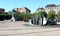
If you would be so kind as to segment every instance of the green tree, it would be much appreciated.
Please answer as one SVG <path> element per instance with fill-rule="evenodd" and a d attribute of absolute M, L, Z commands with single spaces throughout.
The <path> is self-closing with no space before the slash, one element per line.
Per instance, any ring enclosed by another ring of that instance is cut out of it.
<path fill-rule="evenodd" d="M 19 13 L 21 14 L 16 14 L 16 17 L 21 18 L 24 20 L 26 20 L 32 17 L 30 17 L 31 15 L 32 14 L 24 13 Z"/>
<path fill-rule="evenodd" d="M 47 17 L 47 13 L 44 11 L 39 11 L 41 12 L 36 12 L 32 14 L 31 13 L 31 17 L 42 16 L 43 16 Z"/>
<path fill-rule="evenodd" d="M 51 10 L 48 12 L 48 19 L 54 19 L 55 17 L 55 11 Z"/>
<path fill-rule="evenodd" d="M 20 12 L 18 11 L 14 12 L 17 14 L 20 14 Z"/>
<path fill-rule="evenodd" d="M 9 12 L 7 13 L 12 15 L 13 12 L 11 11 L 7 11 Z"/>
<path fill-rule="evenodd" d="M 60 19 L 60 9 L 59 12 L 57 14 L 57 19 Z"/>
<path fill-rule="evenodd" d="M 42 15 L 41 16 L 43 15 L 43 16 L 47 17 L 47 13 L 44 11 L 40 11 L 39 13 L 38 11 L 38 16 Z"/>

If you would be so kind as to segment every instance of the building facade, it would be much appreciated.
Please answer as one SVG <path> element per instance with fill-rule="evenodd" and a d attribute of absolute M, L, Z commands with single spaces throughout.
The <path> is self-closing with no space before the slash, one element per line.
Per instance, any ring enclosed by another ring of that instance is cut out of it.
<path fill-rule="evenodd" d="M 40 9 L 41 12 L 43 10 L 47 12 L 47 13 L 51 10 L 55 11 L 55 15 L 56 14 L 58 13 L 60 9 L 60 5 L 50 4 L 48 5 L 46 5 L 44 9 L 41 10 L 41 8 L 38 8 L 39 10 L 36 10 L 39 11 Z"/>
<path fill-rule="evenodd" d="M 4 14 L 5 13 L 5 9 L 1 8 L 0 9 L 0 14 Z"/>
<path fill-rule="evenodd" d="M 41 11 L 45 11 L 45 9 L 43 8 L 39 8 L 38 7 L 37 12 Z"/>
<path fill-rule="evenodd" d="M 14 8 L 14 10 L 19 12 L 22 13 L 30 13 L 31 12 L 30 9 L 26 8 L 28 7 L 25 7 L 21 8 Z"/>

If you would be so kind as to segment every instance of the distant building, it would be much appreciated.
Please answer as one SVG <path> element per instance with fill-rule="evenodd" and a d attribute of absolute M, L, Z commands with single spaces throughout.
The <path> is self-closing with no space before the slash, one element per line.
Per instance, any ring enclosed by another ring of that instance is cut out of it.
<path fill-rule="evenodd" d="M 50 4 L 46 6 L 45 9 L 45 10 L 47 13 L 51 10 L 55 11 L 56 15 L 57 13 L 60 9 L 57 7 L 60 7 L 54 4 Z"/>
<path fill-rule="evenodd" d="M 26 7 L 22 7 L 24 8 L 14 8 L 14 10 L 19 12 L 22 13 L 30 13 L 31 11 Z"/>
<path fill-rule="evenodd" d="M 38 11 L 44 11 L 48 13 L 50 10 L 56 11 L 55 12 L 56 15 L 57 13 L 60 9 L 60 5 L 50 4 L 48 5 L 46 5 L 45 8 L 38 8 L 37 12 Z"/>
<path fill-rule="evenodd" d="M 39 8 L 38 7 L 37 12 L 40 11 L 45 11 L 45 9 L 43 8 Z"/>
<path fill-rule="evenodd" d="M 5 9 L 1 8 L 0 9 L 0 14 L 3 14 L 5 11 Z"/>

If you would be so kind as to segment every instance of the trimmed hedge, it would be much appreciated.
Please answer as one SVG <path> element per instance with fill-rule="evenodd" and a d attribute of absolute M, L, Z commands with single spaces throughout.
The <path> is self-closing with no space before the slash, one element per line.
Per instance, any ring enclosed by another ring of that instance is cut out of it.
<path fill-rule="evenodd" d="M 26 19 L 26 20 L 30 18 L 31 18 L 31 14 L 27 14 L 23 13 L 24 14 L 16 14 L 16 21 L 22 21 Z M 0 14 L 0 20 L 8 20 L 12 18 L 12 14 Z"/>
<path fill-rule="evenodd" d="M 7 20 L 11 19 L 12 15 L 8 14 L 0 14 L 0 20 L 5 20 L 6 19 Z"/>
<path fill-rule="evenodd" d="M 7 20 L 11 19 L 12 17 L 12 15 L 8 14 L 4 14 L 4 18 Z"/>
<path fill-rule="evenodd" d="M 4 15 L 2 14 L 0 14 L 0 20 L 4 20 Z"/>
<path fill-rule="evenodd" d="M 23 21 L 23 16 L 20 15 L 22 14 L 16 14 L 16 21 Z"/>

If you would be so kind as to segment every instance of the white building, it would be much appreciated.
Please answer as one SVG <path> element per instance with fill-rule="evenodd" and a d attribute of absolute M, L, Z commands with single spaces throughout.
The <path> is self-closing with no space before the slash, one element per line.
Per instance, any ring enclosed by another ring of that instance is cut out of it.
<path fill-rule="evenodd" d="M 38 11 L 42 11 L 42 10 L 47 12 L 47 13 L 51 10 L 55 11 L 56 15 L 57 13 L 60 9 L 60 5 L 50 4 L 46 6 L 44 6 L 46 7 L 41 10 L 41 8 L 38 8 L 37 12 Z"/>
<path fill-rule="evenodd" d="M 14 8 L 15 11 L 17 11 L 21 13 L 30 13 L 31 12 L 30 9 L 27 8 L 27 7 L 24 7 L 20 8 Z"/>

